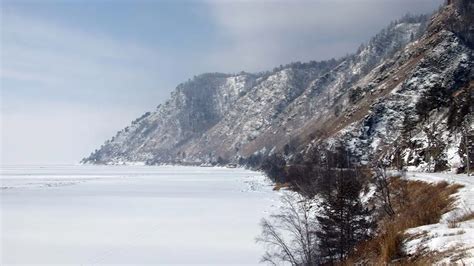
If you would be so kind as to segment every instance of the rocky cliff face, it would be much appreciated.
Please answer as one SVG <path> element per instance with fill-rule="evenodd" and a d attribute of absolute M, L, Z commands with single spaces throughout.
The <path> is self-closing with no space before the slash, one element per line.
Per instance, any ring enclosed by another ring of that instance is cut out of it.
<path fill-rule="evenodd" d="M 432 18 L 425 34 L 419 39 L 411 43 L 393 57 L 375 68 L 372 73 L 376 74 L 370 83 L 374 85 L 370 90 L 363 89 L 365 96 L 353 104 L 348 105 L 342 122 L 338 122 L 334 125 L 344 125 L 329 139 L 342 140 L 364 159 L 370 161 L 385 159 L 395 165 L 412 167 L 428 171 L 438 171 L 462 168 L 465 162 L 462 156 L 464 152 L 461 141 L 465 131 L 472 130 L 472 122 L 469 118 L 472 106 L 473 68 L 473 51 L 465 31 L 465 18 L 455 6 L 449 5 Z"/>
<path fill-rule="evenodd" d="M 393 23 L 360 48 L 355 54 L 337 60 L 303 63 L 294 63 L 277 68 L 270 72 L 254 74 L 242 73 L 234 75 L 220 74 L 203 74 L 178 86 L 166 103 L 137 119 L 82 162 L 89 163 L 145 162 L 150 164 L 169 163 L 187 163 L 191 164 L 237 162 L 256 154 L 266 155 L 280 151 L 289 159 L 299 154 L 303 155 L 313 146 L 323 143 L 329 145 L 337 141 L 343 141 L 366 162 L 381 157 L 423 167 L 432 167 L 431 162 L 445 160 L 447 167 L 461 163 L 458 151 L 462 125 L 466 119 L 467 91 L 473 79 L 471 35 L 472 25 L 466 26 L 465 5 L 461 8 L 453 4 L 444 8 L 431 19 L 425 16 L 404 18 Z M 435 139 L 446 144 L 434 147 Z M 394 148 L 394 143 L 401 144 Z"/>

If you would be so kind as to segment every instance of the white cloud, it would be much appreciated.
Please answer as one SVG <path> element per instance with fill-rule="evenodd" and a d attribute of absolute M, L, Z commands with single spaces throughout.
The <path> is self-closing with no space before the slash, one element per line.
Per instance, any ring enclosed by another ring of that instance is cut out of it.
<path fill-rule="evenodd" d="M 355 51 L 360 44 L 376 33 L 390 22 L 409 12 L 416 13 L 432 12 L 443 0 L 403 0 L 399 1 L 387 0 L 349 0 L 281 1 L 213 1 L 208 3 L 220 31 L 221 37 L 228 42 L 210 58 L 217 64 L 221 63 L 224 68 L 236 70 L 267 70 L 277 65 L 297 61 L 303 61 L 327 59 L 340 56 Z"/>
<path fill-rule="evenodd" d="M 79 89 L 92 96 L 102 93 L 113 97 L 113 93 L 134 93 L 134 91 L 144 91 L 163 85 L 155 74 L 160 68 L 160 62 L 169 60 L 165 53 L 124 40 L 118 40 L 95 33 L 68 28 L 28 17 L 8 14 L 2 20 L 2 51 L 0 59 L 2 63 L 1 77 L 4 82 L 4 90 L 11 90 L 28 87 L 26 85 L 34 82 L 36 86 L 28 86 L 29 90 L 40 89 L 46 94 L 66 92 L 70 90 Z"/>

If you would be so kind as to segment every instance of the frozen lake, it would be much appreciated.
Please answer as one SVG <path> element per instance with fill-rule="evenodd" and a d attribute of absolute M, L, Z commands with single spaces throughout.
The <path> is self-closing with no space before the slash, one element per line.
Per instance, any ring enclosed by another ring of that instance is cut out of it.
<path fill-rule="evenodd" d="M 260 231 L 259 220 L 272 211 L 278 195 L 260 173 L 239 169 L 163 166 L 156 167 L 128 166 L 3 166 L 1 170 L 1 204 L 0 208 L 1 242 L 0 264 L 18 263 L 25 264 L 78 264 L 87 265 L 110 264 L 257 264 L 264 249 L 253 241 Z"/>

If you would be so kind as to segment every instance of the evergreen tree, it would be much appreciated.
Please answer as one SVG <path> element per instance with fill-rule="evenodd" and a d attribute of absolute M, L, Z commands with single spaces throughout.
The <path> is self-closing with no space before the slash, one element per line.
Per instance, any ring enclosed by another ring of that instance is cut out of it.
<path fill-rule="evenodd" d="M 371 210 L 363 206 L 359 196 L 362 189 L 361 183 L 357 180 L 355 170 L 345 170 L 341 169 L 335 179 L 334 186 L 329 193 L 323 193 L 324 199 L 321 205 L 321 211 L 317 218 L 320 225 L 320 229 L 316 234 L 320 240 L 319 244 L 323 259 L 330 263 L 343 260 L 352 250 L 357 243 L 367 238 L 374 227 L 374 223 L 370 220 Z"/>
<path fill-rule="evenodd" d="M 262 162 L 261 169 L 267 174 L 269 178 L 276 182 L 282 182 L 282 183 L 286 181 L 286 162 L 283 156 L 279 154 L 274 154 L 269 156 Z"/>

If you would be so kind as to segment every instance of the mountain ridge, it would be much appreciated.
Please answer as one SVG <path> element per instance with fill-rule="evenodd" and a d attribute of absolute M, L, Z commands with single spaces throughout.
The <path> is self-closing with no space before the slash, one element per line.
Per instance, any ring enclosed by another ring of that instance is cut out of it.
<path fill-rule="evenodd" d="M 426 117 L 420 118 L 420 112 L 433 112 L 430 102 L 425 102 L 425 111 L 419 102 L 438 87 L 443 91 L 440 95 L 434 94 L 433 99 L 446 97 L 472 81 L 472 64 L 471 29 L 459 26 L 465 17 L 459 6 L 447 5 L 429 20 L 427 16 L 407 16 L 389 25 L 355 53 L 337 60 L 289 64 L 267 72 L 252 74 L 244 72 L 237 74 L 206 73 L 179 85 L 166 103 L 138 119 L 82 161 L 83 163 L 114 164 L 128 162 L 144 162 L 148 164 L 178 163 L 183 164 L 224 164 L 229 162 L 244 164 L 253 156 L 265 157 L 275 153 L 285 153 L 286 160 L 291 160 L 298 154 L 304 155 L 312 146 L 324 143 L 329 145 L 335 141 L 344 141 L 365 162 L 384 157 L 393 161 L 395 155 L 403 158 L 404 164 L 429 169 L 432 158 L 423 156 L 427 149 L 425 141 L 416 141 L 412 137 L 420 136 L 427 125 Z M 465 121 L 465 112 L 454 116 L 457 124 L 454 128 L 445 126 L 441 118 L 447 116 L 454 100 L 450 98 L 439 114 L 428 114 L 428 118 L 437 119 L 442 128 L 434 130 L 439 134 L 459 137 L 459 124 Z M 440 148 L 445 158 L 437 158 L 445 164 L 445 168 L 460 168 L 462 159 L 453 149 L 459 149 L 459 140 L 455 144 Z M 389 146 L 398 141 L 406 146 L 403 153 Z M 407 130 L 410 120 L 416 129 Z"/>

